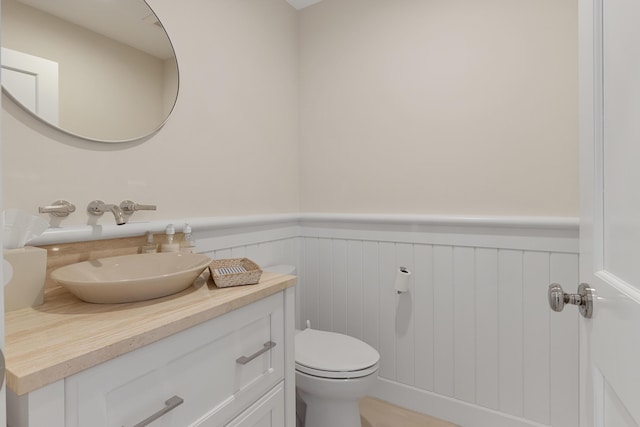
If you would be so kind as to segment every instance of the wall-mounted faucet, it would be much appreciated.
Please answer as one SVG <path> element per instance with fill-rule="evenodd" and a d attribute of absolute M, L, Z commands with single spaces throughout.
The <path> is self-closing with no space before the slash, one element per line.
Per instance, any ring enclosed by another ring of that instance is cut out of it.
<path fill-rule="evenodd" d="M 124 211 L 118 205 L 112 204 L 106 204 L 100 200 L 93 200 L 87 207 L 87 212 L 92 215 L 99 216 L 103 215 L 104 213 L 108 211 L 113 213 L 115 220 L 117 225 L 122 225 L 126 224 L 126 221 Z"/>

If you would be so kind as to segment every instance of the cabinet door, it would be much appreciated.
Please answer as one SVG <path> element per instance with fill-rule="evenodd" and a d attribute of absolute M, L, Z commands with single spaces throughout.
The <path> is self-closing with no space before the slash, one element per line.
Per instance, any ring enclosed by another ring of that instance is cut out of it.
<path fill-rule="evenodd" d="M 284 426 L 284 388 L 283 384 L 279 384 L 265 396 L 224 427 L 280 427 Z M 200 424 L 200 426 L 207 426 L 210 424 Z"/>

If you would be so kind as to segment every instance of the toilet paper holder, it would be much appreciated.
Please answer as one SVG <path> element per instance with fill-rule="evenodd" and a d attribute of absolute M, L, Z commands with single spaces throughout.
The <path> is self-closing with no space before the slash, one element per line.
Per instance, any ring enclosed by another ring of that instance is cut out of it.
<path fill-rule="evenodd" d="M 411 276 L 411 272 L 408 268 L 400 266 L 397 270 L 394 284 L 394 288 L 397 294 L 407 293 L 409 289 L 410 280 Z"/>

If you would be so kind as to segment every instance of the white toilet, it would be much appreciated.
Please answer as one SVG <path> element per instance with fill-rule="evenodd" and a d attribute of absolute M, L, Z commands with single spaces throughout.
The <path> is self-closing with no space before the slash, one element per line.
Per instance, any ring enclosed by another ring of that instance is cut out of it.
<path fill-rule="evenodd" d="M 297 393 L 306 406 L 304 421 L 304 427 L 361 427 L 358 402 L 372 387 L 377 377 L 379 354 L 375 349 L 360 340 L 346 335 L 307 328 L 297 333 L 295 338 L 296 384 Z"/>
<path fill-rule="evenodd" d="M 303 401 L 297 403 L 297 417 L 304 427 L 361 427 L 358 403 L 372 387 L 377 377 L 378 366 L 380 355 L 375 349 L 362 341 L 347 335 L 308 328 L 302 331 L 296 331 L 295 342 L 295 374 L 297 397 Z M 291 266 L 264 267 L 264 270 L 285 274 L 295 274 L 295 267 Z"/>

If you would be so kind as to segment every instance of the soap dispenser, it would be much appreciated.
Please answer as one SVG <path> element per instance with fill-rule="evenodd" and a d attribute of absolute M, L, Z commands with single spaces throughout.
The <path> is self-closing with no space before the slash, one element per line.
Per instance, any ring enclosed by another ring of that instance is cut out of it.
<path fill-rule="evenodd" d="M 153 253 L 157 252 L 157 245 L 154 241 L 154 236 L 152 232 L 151 231 L 147 231 L 146 236 L 146 242 L 142 247 L 142 253 Z"/>
<path fill-rule="evenodd" d="M 173 224 L 169 224 L 165 230 L 166 238 L 166 242 L 161 245 L 161 252 L 179 252 L 179 244 L 174 242 L 175 229 Z"/>
<path fill-rule="evenodd" d="M 183 239 L 180 246 L 180 252 L 185 253 L 196 253 L 195 242 L 192 234 L 192 230 L 189 224 L 185 223 L 183 230 Z"/>

